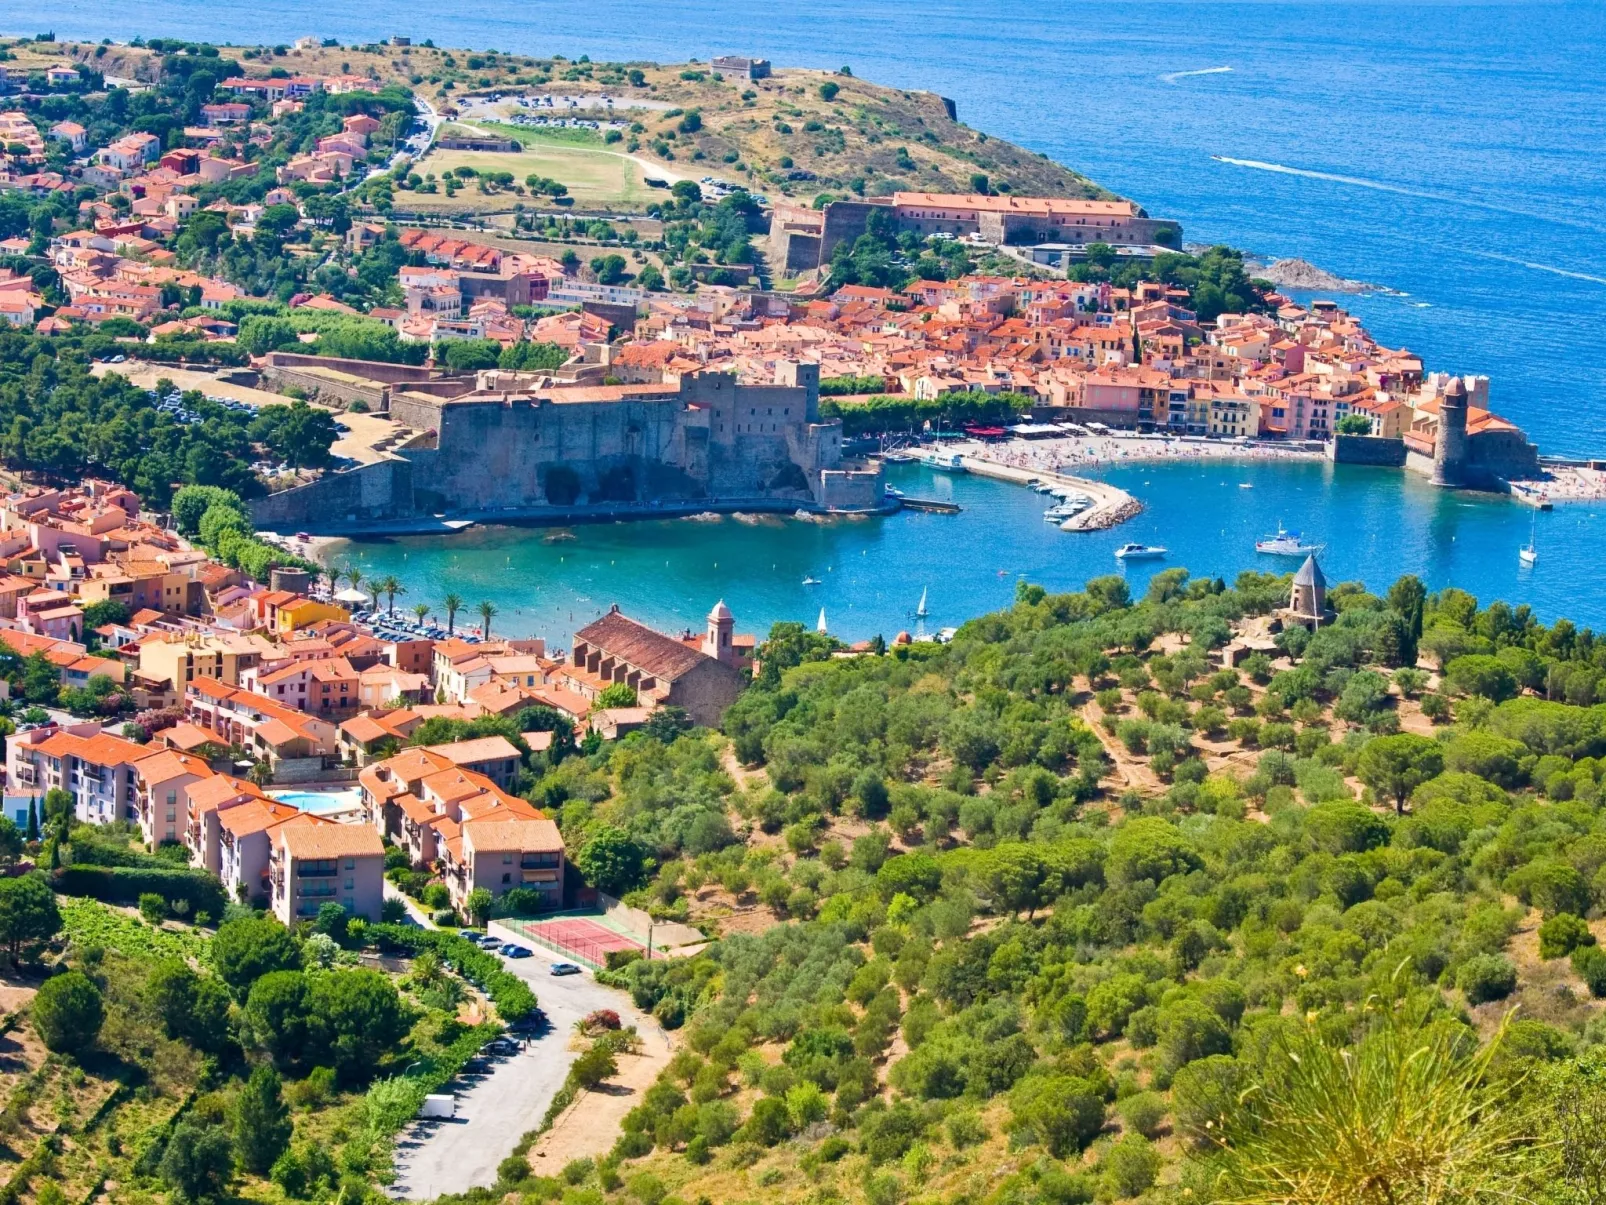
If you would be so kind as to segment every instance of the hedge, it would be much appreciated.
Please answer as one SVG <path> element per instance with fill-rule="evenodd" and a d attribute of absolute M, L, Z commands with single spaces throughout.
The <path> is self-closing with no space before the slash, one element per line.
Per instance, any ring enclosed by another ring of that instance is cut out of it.
<path fill-rule="evenodd" d="M 368 926 L 364 935 L 377 943 L 382 951 L 399 951 L 414 955 L 428 949 L 450 962 L 465 979 L 486 993 L 505 1022 L 512 1023 L 524 1018 L 537 1009 L 537 998 L 524 980 L 506 970 L 498 958 L 457 934 L 398 924 L 381 923 Z"/>
<path fill-rule="evenodd" d="M 151 892 L 161 895 L 171 904 L 179 899 L 189 902 L 192 917 L 204 911 L 214 918 L 221 917 L 227 901 L 221 882 L 213 875 L 201 869 L 80 865 L 71 865 L 56 871 L 51 879 L 54 889 L 64 895 L 88 897 L 115 904 L 137 904 L 140 894 Z"/>

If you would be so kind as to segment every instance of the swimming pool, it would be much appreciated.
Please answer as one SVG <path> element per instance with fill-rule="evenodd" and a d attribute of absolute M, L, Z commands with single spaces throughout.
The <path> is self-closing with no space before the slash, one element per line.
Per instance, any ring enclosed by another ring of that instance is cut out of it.
<path fill-rule="evenodd" d="M 361 794 L 359 788 L 352 787 L 338 790 L 326 791 L 278 790 L 268 792 L 273 798 L 292 805 L 305 812 L 317 814 L 325 814 L 355 810 L 361 807 Z"/>

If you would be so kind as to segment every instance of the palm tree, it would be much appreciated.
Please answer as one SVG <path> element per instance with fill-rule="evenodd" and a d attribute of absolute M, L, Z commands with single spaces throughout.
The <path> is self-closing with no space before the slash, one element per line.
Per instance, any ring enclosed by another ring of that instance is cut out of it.
<path fill-rule="evenodd" d="M 414 605 L 412 610 L 421 625 L 430 611 L 429 604 L 420 602 Z"/>
<path fill-rule="evenodd" d="M 361 581 L 365 578 L 361 570 L 353 566 L 348 566 L 345 571 L 345 577 L 349 582 L 353 590 L 357 590 Z"/>
<path fill-rule="evenodd" d="M 481 634 L 483 639 L 489 639 L 491 619 L 498 613 L 497 607 L 491 602 L 487 600 L 480 602 L 477 606 L 477 610 L 482 619 L 482 627 Z"/>
<path fill-rule="evenodd" d="M 394 600 L 397 594 L 406 594 L 406 587 L 400 580 L 393 575 L 389 575 L 372 583 L 375 591 L 386 595 L 388 605 L 387 614 L 394 615 Z"/>
<path fill-rule="evenodd" d="M 446 614 L 447 620 L 448 634 L 451 635 L 454 629 L 455 615 L 464 605 L 461 596 L 455 593 L 448 593 L 445 597 L 442 604 Z"/>

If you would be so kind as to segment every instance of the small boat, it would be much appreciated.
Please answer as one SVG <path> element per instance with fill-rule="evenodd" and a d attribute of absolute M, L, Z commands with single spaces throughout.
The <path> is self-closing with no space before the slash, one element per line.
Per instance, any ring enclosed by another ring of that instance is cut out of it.
<path fill-rule="evenodd" d="M 896 498 L 900 499 L 906 496 L 903 491 L 889 484 L 884 486 L 884 496 L 891 498 Z"/>
<path fill-rule="evenodd" d="M 809 586 L 820 584 L 821 580 L 807 574 L 802 580 L 802 585 Z"/>
<path fill-rule="evenodd" d="M 1167 552 L 1166 548 L 1159 546 L 1152 546 L 1135 543 L 1127 543 L 1116 550 L 1114 554 L 1117 559 L 1125 560 L 1156 559 L 1164 557 Z"/>
<path fill-rule="evenodd" d="M 1243 489 L 1250 489 L 1254 488 L 1252 483 L 1246 482 L 1239 483 L 1238 488 Z"/>
<path fill-rule="evenodd" d="M 1050 483 L 1038 483 L 1032 485 L 1032 489 L 1039 494 L 1054 494 L 1057 487 Z"/>
<path fill-rule="evenodd" d="M 826 634 L 828 630 L 825 608 L 821 607 L 816 627 L 817 632 L 821 634 Z"/>
<path fill-rule="evenodd" d="M 1079 514 L 1088 507 L 1088 503 L 1084 501 L 1062 503 L 1050 508 L 1044 513 L 1044 522 L 1055 523 L 1060 523 Z"/>
<path fill-rule="evenodd" d="M 928 588 L 923 588 L 922 594 L 917 608 L 915 613 L 917 617 L 923 618 L 928 615 L 927 598 L 928 592 Z"/>
<path fill-rule="evenodd" d="M 937 471 L 961 474 L 968 472 L 962 454 L 937 451 L 921 453 L 917 459 L 922 465 Z"/>
<path fill-rule="evenodd" d="M 1258 553 L 1280 556 L 1304 556 L 1320 553 L 1326 545 L 1306 543 L 1302 540 L 1299 532 L 1286 530 L 1280 525 L 1276 535 L 1258 540 L 1255 546 Z"/>
<path fill-rule="evenodd" d="M 1533 525 L 1528 543 L 1519 549 L 1519 560 L 1522 565 L 1531 567 L 1537 563 L 1538 555 L 1535 538 L 1537 516 L 1535 516 Z"/>

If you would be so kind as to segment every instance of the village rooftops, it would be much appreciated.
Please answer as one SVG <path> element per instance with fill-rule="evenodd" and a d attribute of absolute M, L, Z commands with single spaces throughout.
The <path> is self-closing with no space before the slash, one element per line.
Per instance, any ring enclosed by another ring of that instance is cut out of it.
<path fill-rule="evenodd" d="M 698 649 L 624 616 L 615 604 L 607 614 L 575 633 L 576 644 L 582 642 L 611 657 L 616 658 L 666 681 L 674 681 L 705 661 L 714 659 Z"/>
<path fill-rule="evenodd" d="M 551 819 L 499 819 L 481 818 L 469 822 L 462 830 L 479 853 L 500 852 L 559 851 L 564 849 L 563 839 L 556 824 Z"/>

